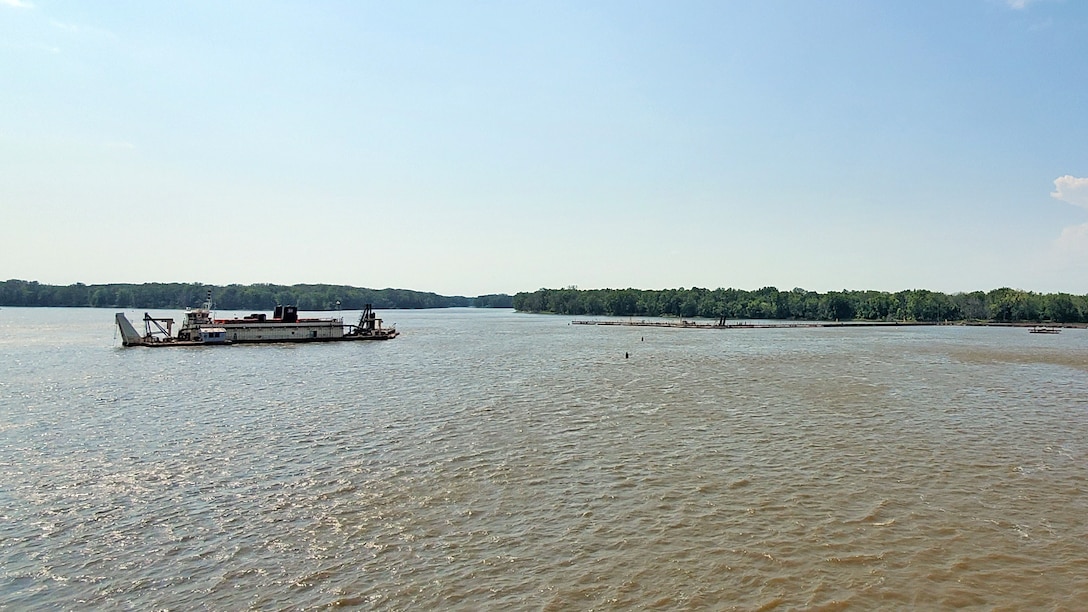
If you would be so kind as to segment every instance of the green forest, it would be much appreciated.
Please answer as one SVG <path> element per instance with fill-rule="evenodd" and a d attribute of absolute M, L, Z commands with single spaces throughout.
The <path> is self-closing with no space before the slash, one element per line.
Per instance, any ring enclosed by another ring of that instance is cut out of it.
<path fill-rule="evenodd" d="M 277 305 L 295 305 L 304 310 L 358 310 L 368 303 L 379 309 L 412 309 L 458 307 L 512 308 L 512 297 L 504 294 L 481 295 L 477 297 L 445 296 L 432 293 L 398 289 L 370 289 L 339 285 L 303 284 L 289 286 L 266 284 L 214 286 L 197 283 L 163 283 L 86 285 L 81 283 L 63 286 L 41 284 L 35 281 L 10 280 L 0 283 L 0 306 L 83 307 L 178 309 L 202 305 L 210 290 L 214 308 L 229 310 L 271 310 Z"/>
<path fill-rule="evenodd" d="M 923 322 L 958 321 L 1088 323 L 1088 296 L 1063 293 L 1042 294 L 1007 288 L 966 293 L 947 294 L 924 290 L 907 290 L 894 293 L 875 291 L 847 291 L 820 293 L 799 288 L 788 291 L 767 287 L 754 291 L 703 288 L 655 290 L 620 289 L 580 290 L 574 287 L 565 289 L 543 289 L 515 294 L 512 305 L 519 311 L 571 315 L 645 316 L 832 321 L 916 321 Z"/>
<path fill-rule="evenodd" d="M 800 289 L 782 291 L 772 286 L 757 290 L 689 288 L 659 290 L 619 289 L 542 289 L 513 295 L 495 294 L 472 297 L 454 296 L 400 289 L 371 289 L 340 285 L 308 284 L 289 285 L 260 284 L 219 286 L 196 283 L 97 284 L 47 285 L 34 281 L 10 280 L 0 283 L 0 306 L 81 307 L 171 309 L 200 306 L 210 290 L 215 309 L 267 311 L 280 304 L 298 305 L 302 310 L 360 310 L 366 303 L 380 309 L 414 309 L 460 307 L 513 308 L 523 312 L 580 315 L 687 317 L 832 321 L 981 321 L 1019 323 L 1088 323 L 1088 296 L 1064 293 L 1044 294 L 1007 288 L 951 294 L 922 290 L 906 290 L 893 293 L 877 291 L 841 291 L 822 293 Z"/>

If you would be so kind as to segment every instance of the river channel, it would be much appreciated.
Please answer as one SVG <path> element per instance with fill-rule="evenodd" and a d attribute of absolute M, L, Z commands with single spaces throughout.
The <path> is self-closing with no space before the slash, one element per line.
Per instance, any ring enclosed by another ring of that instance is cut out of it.
<path fill-rule="evenodd" d="M 1034 335 L 1021 328 L 944 327 L 706 330 L 571 325 L 567 317 L 465 309 L 379 312 L 402 335 L 383 342 L 147 349 L 120 347 L 111 310 L 2 308 L 0 317 L 0 608 L 297 609 L 340 607 L 383 610 L 794 609 L 839 610 L 947 608 L 1076 610 L 1088 602 L 1088 329 Z"/>

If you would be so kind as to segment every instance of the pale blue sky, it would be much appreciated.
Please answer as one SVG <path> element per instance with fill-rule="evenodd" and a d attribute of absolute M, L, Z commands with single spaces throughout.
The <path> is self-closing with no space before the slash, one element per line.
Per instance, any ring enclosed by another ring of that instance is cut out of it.
<path fill-rule="evenodd" d="M 1088 294 L 1088 3 L 1077 0 L 593 2 L 119 2 L 0 0 L 0 276 L 58 284 L 77 282 L 333 283 L 467 295 L 558 287 L 708 287 L 972 291 L 1004 287 Z"/>

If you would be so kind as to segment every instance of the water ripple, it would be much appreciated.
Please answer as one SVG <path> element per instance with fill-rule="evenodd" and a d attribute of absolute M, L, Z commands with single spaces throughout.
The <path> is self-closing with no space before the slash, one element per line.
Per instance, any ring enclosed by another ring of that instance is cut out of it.
<path fill-rule="evenodd" d="M 703 608 L 726 609 L 1076 608 L 1088 595 L 1088 412 L 1082 395 L 1088 381 L 1088 337 L 1075 331 L 1039 340 L 1017 330 L 962 328 L 696 331 L 575 328 L 559 318 L 466 310 L 394 313 L 405 334 L 389 343 L 180 350 L 118 349 L 96 310 L 4 309 L 6 359 L 0 381 L 0 607 L 491 609 Z"/>

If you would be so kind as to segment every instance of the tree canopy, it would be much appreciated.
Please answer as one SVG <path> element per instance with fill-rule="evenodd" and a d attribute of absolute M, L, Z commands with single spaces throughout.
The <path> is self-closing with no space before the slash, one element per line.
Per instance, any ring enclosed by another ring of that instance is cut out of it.
<path fill-rule="evenodd" d="M 340 285 L 302 284 L 289 286 L 266 284 L 216 286 L 197 283 L 165 283 L 85 285 L 81 283 L 63 286 L 41 284 L 35 281 L 9 280 L 0 284 L 0 306 L 87 307 L 178 309 L 202 304 L 210 290 L 215 308 L 230 310 L 270 310 L 280 304 L 295 305 L 305 310 L 361 309 L 367 304 L 386 309 L 410 309 L 460 307 L 484 307 L 499 308 L 512 306 L 511 295 L 495 294 L 476 297 L 450 296 L 400 289 L 370 289 Z"/>
<path fill-rule="evenodd" d="M 515 294 L 512 305 L 519 311 L 571 315 L 652 316 L 831 321 L 835 320 L 898 321 L 963 321 L 1088 323 L 1088 295 L 1044 294 L 1005 288 L 990 291 L 948 294 L 918 289 L 892 293 L 876 291 L 843 291 L 820 293 L 797 288 L 787 292 L 770 286 L 757 290 L 685 288 L 660 290 L 612 289 L 580 290 L 572 287 L 564 289 L 543 289 Z"/>

